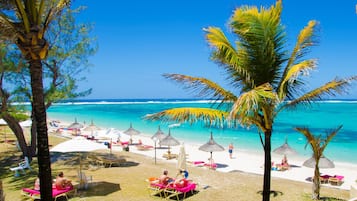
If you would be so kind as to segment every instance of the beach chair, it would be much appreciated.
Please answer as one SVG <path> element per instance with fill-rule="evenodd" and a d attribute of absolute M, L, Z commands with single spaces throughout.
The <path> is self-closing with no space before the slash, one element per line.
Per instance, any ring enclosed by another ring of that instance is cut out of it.
<path fill-rule="evenodd" d="M 152 146 L 150 145 L 136 145 L 137 150 L 144 151 L 150 150 L 155 147 Z"/>
<path fill-rule="evenodd" d="M 164 153 L 162 157 L 168 159 L 166 160 L 175 159 L 178 157 L 178 154 L 166 153 Z"/>
<path fill-rule="evenodd" d="M 164 195 L 164 190 L 166 187 L 166 185 L 162 184 L 160 184 L 158 178 L 154 177 L 151 177 L 148 179 L 147 180 L 149 183 L 148 189 L 150 196 L 154 196 L 159 195 L 160 197 L 164 197 L 165 193 Z"/>
<path fill-rule="evenodd" d="M 68 194 L 76 191 L 75 190 L 73 187 L 69 187 L 65 189 L 61 189 L 53 188 L 52 191 L 52 197 L 54 200 L 55 201 L 60 197 L 65 197 L 67 201 L 68 199 Z M 26 197 L 30 198 L 33 200 L 39 200 L 41 199 L 40 192 L 39 190 L 36 190 L 28 188 L 23 188 L 22 191 L 22 195 Z"/>
<path fill-rule="evenodd" d="M 180 185 L 173 183 L 169 183 L 171 184 L 167 185 L 165 189 L 164 188 L 165 198 L 168 200 L 174 197 L 177 199 L 175 200 L 182 200 L 186 198 L 187 193 L 189 193 L 193 194 L 196 188 L 196 183 L 195 183 L 190 180 L 182 179 L 183 183 Z"/>
<path fill-rule="evenodd" d="M 330 185 L 338 186 L 342 185 L 344 177 L 345 176 L 336 175 L 334 176 L 333 176 L 328 179 L 328 183 L 332 184 Z"/>
<path fill-rule="evenodd" d="M 323 184 L 328 184 L 329 182 L 329 178 L 333 177 L 330 175 L 321 175 L 320 178 L 320 183 Z"/>
<path fill-rule="evenodd" d="M 14 167 L 10 168 L 10 170 L 15 172 L 15 177 L 16 177 L 20 176 L 19 171 L 20 171 L 24 174 L 26 174 L 25 169 L 33 170 L 32 169 L 30 165 L 29 160 L 27 156 L 25 156 L 24 160 L 19 163 L 17 167 Z"/>
<path fill-rule="evenodd" d="M 217 170 L 215 169 L 219 166 L 215 163 L 204 163 L 204 166 L 210 168 L 208 169 Z"/>

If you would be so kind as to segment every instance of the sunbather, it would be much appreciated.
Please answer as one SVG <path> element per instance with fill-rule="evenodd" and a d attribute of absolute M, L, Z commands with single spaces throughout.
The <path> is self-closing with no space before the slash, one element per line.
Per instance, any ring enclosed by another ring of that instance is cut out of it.
<path fill-rule="evenodd" d="M 40 190 L 40 181 L 39 176 L 38 176 L 35 181 L 34 186 L 34 190 Z"/>
<path fill-rule="evenodd" d="M 166 185 L 174 181 L 173 179 L 168 176 L 168 171 L 166 170 L 164 170 L 163 173 L 159 178 L 159 183 L 162 184 Z"/>
<path fill-rule="evenodd" d="M 72 182 L 71 184 L 71 180 L 70 180 L 66 178 L 65 179 L 63 172 L 60 172 L 57 177 L 56 180 L 55 185 L 57 189 L 65 189 L 69 187 L 73 187 Z"/>

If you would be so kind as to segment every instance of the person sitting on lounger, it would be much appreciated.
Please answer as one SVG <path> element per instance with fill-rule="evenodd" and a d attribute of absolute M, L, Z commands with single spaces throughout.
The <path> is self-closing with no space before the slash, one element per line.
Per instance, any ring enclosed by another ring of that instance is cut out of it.
<path fill-rule="evenodd" d="M 289 166 L 288 161 L 286 155 L 284 155 L 284 156 L 281 163 L 281 167 L 284 169 L 289 169 L 290 168 L 290 164 Z"/>
<path fill-rule="evenodd" d="M 67 187 L 71 187 L 73 186 L 71 182 L 72 181 L 64 177 L 64 173 L 62 172 L 60 172 L 57 177 L 56 180 L 55 185 L 57 189 L 66 189 Z"/>
<path fill-rule="evenodd" d="M 173 181 L 174 181 L 173 179 L 168 176 L 168 171 L 166 170 L 164 170 L 163 173 L 159 178 L 159 183 L 165 185 L 166 185 L 172 182 Z"/>
<path fill-rule="evenodd" d="M 35 181 L 34 186 L 34 190 L 40 190 L 40 183 L 39 174 Z"/>

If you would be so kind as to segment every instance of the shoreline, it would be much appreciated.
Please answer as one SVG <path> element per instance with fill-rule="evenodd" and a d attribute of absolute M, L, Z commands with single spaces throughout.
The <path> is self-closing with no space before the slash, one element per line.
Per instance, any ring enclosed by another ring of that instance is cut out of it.
<path fill-rule="evenodd" d="M 223 172 L 233 172 L 238 171 L 253 174 L 264 175 L 264 155 L 260 153 L 256 153 L 236 148 L 233 151 L 233 158 L 230 159 L 227 147 L 223 147 L 226 149 L 221 152 L 213 152 L 212 156 L 215 162 L 219 165 L 216 171 Z M 271 177 L 280 178 L 313 184 L 305 179 L 313 176 L 314 172 L 314 168 L 310 168 L 302 166 L 305 159 L 299 156 L 288 156 L 289 163 L 292 167 L 288 170 L 284 171 L 271 171 Z M 341 189 L 346 190 L 350 190 L 352 185 L 356 186 L 357 165 L 343 162 L 335 162 L 335 168 L 327 169 L 320 169 L 320 174 L 337 175 L 344 175 L 344 182 L 339 186 L 333 186 L 329 184 L 321 184 L 321 186 Z M 156 151 L 156 160 L 169 163 L 177 163 L 176 159 L 167 160 L 162 156 L 167 152 L 167 148 L 159 148 L 158 143 L 156 149 L 153 148 L 149 150 L 138 150 L 135 145 L 130 145 L 130 152 L 140 154 L 149 157 L 154 161 Z M 180 144 L 184 143 L 185 149 L 187 156 L 187 161 L 202 161 L 207 162 L 210 156 L 210 152 L 203 152 L 198 149 L 199 145 L 188 142 L 184 142 L 180 141 Z M 134 143 L 141 140 L 144 145 L 149 145 L 154 147 L 155 145 L 150 135 L 144 132 L 132 137 Z M 283 156 L 272 152 L 272 162 L 279 163 Z M 181 145 L 170 147 L 171 153 L 178 154 Z M 112 151 L 122 151 L 122 146 L 112 146 Z M 64 127 L 71 124 L 67 122 L 64 122 L 60 120 L 60 125 Z M 187 163 L 187 169 L 190 170 L 194 165 Z M 200 167 L 204 171 L 209 170 L 205 167 Z M 106 128 L 102 128 L 101 129 L 106 130 Z M 118 131 L 122 132 L 124 131 L 120 130 Z"/>

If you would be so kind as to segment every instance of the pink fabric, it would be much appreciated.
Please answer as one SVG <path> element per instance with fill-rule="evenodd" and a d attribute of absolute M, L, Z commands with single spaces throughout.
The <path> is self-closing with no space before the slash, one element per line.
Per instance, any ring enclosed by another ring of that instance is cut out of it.
<path fill-rule="evenodd" d="M 345 177 L 340 175 L 336 175 L 333 177 L 339 180 L 343 180 L 344 178 Z"/>
<path fill-rule="evenodd" d="M 52 191 L 52 197 L 55 197 L 59 195 L 70 191 L 73 190 L 73 187 L 68 187 L 65 189 L 59 189 L 53 188 Z M 26 188 L 21 189 L 25 192 L 29 193 L 31 195 L 38 195 L 41 193 L 39 192 L 41 191 L 32 189 Z"/>
<path fill-rule="evenodd" d="M 190 191 L 195 190 L 196 186 L 196 184 L 192 182 L 190 183 L 186 183 L 188 184 L 183 187 L 178 187 L 177 186 L 175 187 L 171 185 L 167 187 L 170 189 L 173 189 L 177 191 L 182 193 L 186 193 Z"/>
<path fill-rule="evenodd" d="M 206 163 L 203 161 L 194 161 L 193 164 L 196 165 Z"/>
<path fill-rule="evenodd" d="M 321 175 L 320 177 L 325 178 L 323 179 L 328 179 L 333 176 L 329 175 Z"/>

